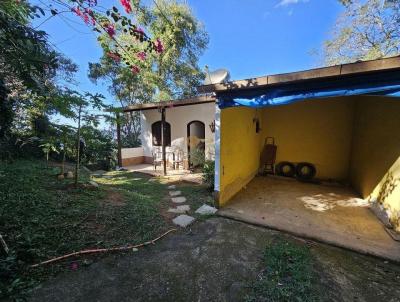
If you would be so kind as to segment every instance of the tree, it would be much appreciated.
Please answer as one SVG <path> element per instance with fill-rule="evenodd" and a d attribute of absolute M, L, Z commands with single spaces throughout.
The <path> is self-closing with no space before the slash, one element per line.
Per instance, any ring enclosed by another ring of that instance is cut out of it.
<path fill-rule="evenodd" d="M 354 0 L 352 1 L 343 1 L 346 5 L 346 11 L 339 17 L 333 30 L 333 37 L 324 43 L 324 57 L 326 65 L 334 65 L 362 60 L 366 60 L 377 59 L 396 55 L 400 53 L 400 1 L 367 0 L 367 1 Z"/>
<path fill-rule="evenodd" d="M 111 94 L 119 101 L 119 105 L 123 107 L 135 103 L 143 103 L 187 97 L 196 93 L 196 88 L 205 76 L 198 65 L 199 58 L 206 48 L 208 43 L 208 36 L 200 22 L 196 19 L 187 5 L 176 1 L 158 0 L 150 7 L 140 6 L 137 10 L 137 27 L 139 31 L 148 31 L 150 35 L 162 42 L 163 52 L 144 53 L 142 45 L 137 43 L 128 36 L 123 29 L 117 28 L 115 36 L 118 41 L 118 45 L 105 33 L 99 37 L 100 44 L 105 52 L 99 63 L 89 63 L 89 78 L 95 82 L 102 80 L 107 83 Z M 133 113 L 124 116 L 122 124 L 123 142 L 125 146 L 136 146 L 139 142 L 140 127 L 138 113 Z M 120 61 L 130 61 L 132 57 L 137 58 L 130 63 L 137 68 L 133 69 L 126 65 L 121 65 Z"/>

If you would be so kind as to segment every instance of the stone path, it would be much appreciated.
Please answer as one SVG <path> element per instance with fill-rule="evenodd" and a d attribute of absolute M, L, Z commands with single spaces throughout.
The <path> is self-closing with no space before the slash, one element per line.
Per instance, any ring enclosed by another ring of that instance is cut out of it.
<path fill-rule="evenodd" d="M 169 185 L 168 188 L 170 197 L 173 204 L 180 204 L 175 207 L 169 208 L 168 212 L 172 213 L 181 214 L 172 220 L 174 224 L 183 227 L 187 227 L 195 221 L 194 217 L 187 215 L 190 210 L 190 206 L 183 203 L 187 201 L 186 197 L 182 196 L 182 192 L 177 189 L 176 185 Z M 217 209 L 213 207 L 204 204 L 199 208 L 194 212 L 201 215 L 211 215 L 216 213 Z"/>
<path fill-rule="evenodd" d="M 171 208 L 168 209 L 168 212 L 172 213 L 181 214 L 172 220 L 175 225 L 182 227 L 186 227 L 191 224 L 195 221 L 195 218 L 191 216 L 184 214 L 190 211 L 190 206 L 188 205 L 179 205 L 179 206 Z M 183 196 L 181 196 L 181 191 L 177 190 L 176 189 L 176 185 L 169 185 L 168 188 L 172 203 L 177 204 L 181 204 L 186 202 L 186 198 Z"/>

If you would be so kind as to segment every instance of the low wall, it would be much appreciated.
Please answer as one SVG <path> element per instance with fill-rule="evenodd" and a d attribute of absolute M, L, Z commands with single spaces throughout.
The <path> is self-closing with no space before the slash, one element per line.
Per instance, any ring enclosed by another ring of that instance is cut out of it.
<path fill-rule="evenodd" d="M 152 159 L 153 158 L 144 156 L 144 151 L 143 147 L 139 147 L 135 148 L 123 148 L 121 149 L 122 157 L 122 164 L 123 166 L 136 165 L 146 163 L 152 163 Z"/>

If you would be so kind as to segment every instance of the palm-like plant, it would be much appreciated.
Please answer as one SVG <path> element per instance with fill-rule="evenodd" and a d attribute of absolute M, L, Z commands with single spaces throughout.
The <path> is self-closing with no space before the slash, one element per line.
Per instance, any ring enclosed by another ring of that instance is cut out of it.
<path fill-rule="evenodd" d="M 51 141 L 50 141 L 38 146 L 41 147 L 46 157 L 46 168 L 48 168 L 48 166 L 49 156 L 51 152 L 59 153 L 59 151 L 58 151 L 55 143 Z"/>

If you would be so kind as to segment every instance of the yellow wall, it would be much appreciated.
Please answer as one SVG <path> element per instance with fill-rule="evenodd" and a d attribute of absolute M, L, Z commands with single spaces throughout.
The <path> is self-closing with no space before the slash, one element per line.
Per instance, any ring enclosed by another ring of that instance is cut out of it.
<path fill-rule="evenodd" d="M 358 190 L 364 198 L 368 198 L 372 200 L 377 200 L 383 204 L 391 218 L 391 222 L 400 231 L 400 133 L 400 100 L 391 99 L 376 97 L 359 97 L 356 104 L 354 133 L 351 158 L 351 168 L 350 179 L 354 188 Z"/>
<path fill-rule="evenodd" d="M 260 111 L 254 109 L 242 107 L 222 109 L 220 119 L 221 123 L 220 152 L 220 179 L 219 206 L 223 205 L 235 194 L 239 191 L 254 177 L 258 170 L 260 151 L 260 134 L 256 134 L 256 127 L 253 119 L 260 116 Z"/>
<path fill-rule="evenodd" d="M 264 137 L 271 136 L 275 138 L 275 142 L 277 146 L 277 163 L 281 161 L 300 162 L 309 162 L 315 164 L 317 171 L 316 178 L 329 179 L 344 180 L 348 178 L 351 147 L 351 141 L 353 128 L 354 98 L 337 98 L 318 100 L 303 101 L 287 105 L 267 108 L 264 109 L 263 124 L 263 133 Z"/>

